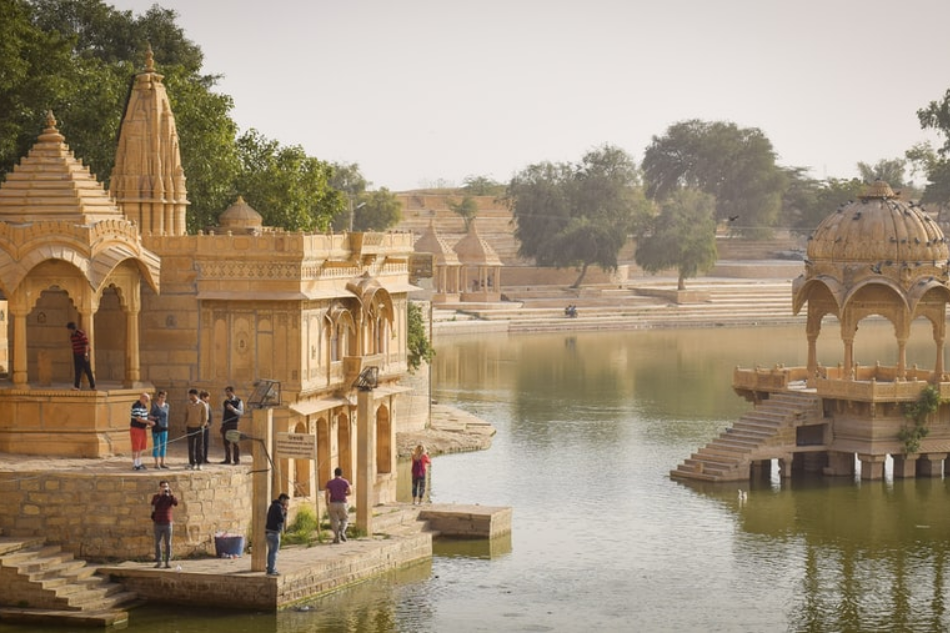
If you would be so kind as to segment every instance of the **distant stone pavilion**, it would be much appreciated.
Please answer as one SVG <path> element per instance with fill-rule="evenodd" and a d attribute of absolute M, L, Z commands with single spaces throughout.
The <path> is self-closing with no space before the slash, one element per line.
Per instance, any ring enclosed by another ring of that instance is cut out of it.
<path fill-rule="evenodd" d="M 926 421 L 926 433 L 915 447 L 899 437 L 915 424 L 904 415 L 906 406 L 917 401 L 925 387 L 932 385 L 944 400 L 950 399 L 950 380 L 943 362 L 946 332 L 946 307 L 950 299 L 950 250 L 945 236 L 935 221 L 918 204 L 900 199 L 886 183 L 878 181 L 867 187 L 860 199 L 843 203 L 821 223 L 809 239 L 804 273 L 793 282 L 793 309 L 796 314 L 806 307 L 807 366 L 735 369 L 733 381 L 735 391 L 755 404 L 755 409 L 670 473 L 675 478 L 711 481 L 743 481 L 776 459 L 784 477 L 798 470 L 820 472 L 830 476 L 854 476 L 856 454 L 862 479 L 882 479 L 886 457 L 893 457 L 894 477 L 941 476 L 950 464 L 950 406 L 945 402 Z M 896 365 L 859 365 L 854 359 L 854 344 L 860 321 L 873 316 L 882 317 L 893 325 Z M 906 351 L 913 321 L 924 318 L 931 326 L 934 360 L 931 368 L 907 367 Z M 816 345 L 827 317 L 835 319 L 842 346 L 841 360 L 836 367 L 823 367 L 817 362 Z"/>
<path fill-rule="evenodd" d="M 407 371 L 407 312 L 412 235 L 408 233 L 317 234 L 285 231 L 262 226 L 261 216 L 240 197 L 220 217 L 219 226 L 192 236 L 186 233 L 188 198 L 175 120 L 164 85 L 149 52 L 144 70 L 136 75 L 123 118 L 109 192 L 72 153 L 51 112 L 35 146 L 0 186 L 0 318 L 7 322 L 7 339 L 0 349 L 5 378 L 0 379 L 0 453 L 90 458 L 129 454 L 129 408 L 142 392 L 169 391 L 172 438 L 183 434 L 183 404 L 191 387 L 211 392 L 217 445 L 224 386 L 232 385 L 247 403 L 262 379 L 274 387 L 256 403 L 272 412 L 272 431 L 311 435 L 316 446 L 314 460 L 278 457 L 273 486 L 300 501 L 321 502 L 320 488 L 340 465 L 360 493 L 363 507 L 396 499 L 396 431 L 426 424 L 423 416 L 410 417 L 410 390 L 399 383 Z M 96 390 L 72 391 L 73 365 L 66 323 L 73 321 L 91 340 Z M 367 407 L 358 411 L 356 380 L 369 367 L 374 381 L 366 391 Z M 0 529 L 10 535 L 27 529 L 5 511 L 0 518 Z M 194 515 L 196 533 L 213 530 Z"/>
<path fill-rule="evenodd" d="M 431 299 L 434 304 L 443 306 L 460 302 L 470 302 L 493 303 L 502 300 L 500 291 L 502 262 L 494 250 L 477 232 L 475 217 L 469 221 L 465 236 L 452 247 L 436 232 L 434 222 L 430 222 L 428 229 L 416 242 L 414 246 L 416 253 L 430 254 L 432 262 L 431 277 L 433 281 Z"/>

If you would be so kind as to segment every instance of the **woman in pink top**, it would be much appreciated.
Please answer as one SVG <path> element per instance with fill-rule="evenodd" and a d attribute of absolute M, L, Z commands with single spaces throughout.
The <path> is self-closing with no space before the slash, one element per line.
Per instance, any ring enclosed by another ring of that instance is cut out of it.
<path fill-rule="evenodd" d="M 418 444 L 411 457 L 412 462 L 411 467 L 413 504 L 422 503 L 425 495 L 426 487 L 427 471 L 431 461 L 423 444 Z"/>

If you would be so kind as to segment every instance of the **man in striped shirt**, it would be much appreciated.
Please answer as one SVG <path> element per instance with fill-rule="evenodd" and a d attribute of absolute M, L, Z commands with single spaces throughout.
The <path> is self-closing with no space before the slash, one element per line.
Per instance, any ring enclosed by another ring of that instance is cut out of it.
<path fill-rule="evenodd" d="M 86 375 L 91 389 L 95 391 L 95 380 L 92 371 L 90 361 L 90 346 L 88 338 L 84 332 L 78 328 L 74 322 L 68 322 L 67 327 L 70 331 L 70 338 L 74 362 L 74 374 L 75 374 L 73 390 L 80 390 L 82 373 Z"/>
<path fill-rule="evenodd" d="M 147 468 L 142 463 L 142 454 L 146 448 L 147 444 L 147 440 L 146 429 L 156 424 L 149 417 L 149 407 L 150 397 L 148 393 L 142 393 L 139 398 L 131 406 L 130 434 L 133 462 L 133 469 L 137 471 Z"/>

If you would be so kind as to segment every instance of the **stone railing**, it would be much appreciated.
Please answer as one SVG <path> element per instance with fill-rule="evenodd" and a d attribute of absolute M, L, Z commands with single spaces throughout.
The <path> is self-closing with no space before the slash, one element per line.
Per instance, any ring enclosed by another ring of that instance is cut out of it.
<path fill-rule="evenodd" d="M 772 368 L 735 368 L 733 379 L 733 388 L 738 391 L 761 392 L 786 391 L 791 383 L 808 380 L 808 386 L 815 389 L 816 395 L 827 398 L 872 402 L 885 401 L 914 401 L 924 387 L 931 383 L 933 372 L 915 367 L 904 370 L 904 376 L 899 378 L 896 366 L 875 365 L 855 366 L 853 378 L 847 376 L 843 367 L 819 367 L 814 377 L 809 377 L 806 367 L 785 367 L 779 364 Z M 950 383 L 945 380 L 936 384 L 940 392 L 941 398 L 950 399 Z"/>
<path fill-rule="evenodd" d="M 736 367 L 734 371 L 733 382 L 734 389 L 766 392 L 787 390 L 791 382 L 804 381 L 808 378 L 807 367 L 785 367 L 781 364 L 770 368 L 757 367 L 752 369 Z"/>

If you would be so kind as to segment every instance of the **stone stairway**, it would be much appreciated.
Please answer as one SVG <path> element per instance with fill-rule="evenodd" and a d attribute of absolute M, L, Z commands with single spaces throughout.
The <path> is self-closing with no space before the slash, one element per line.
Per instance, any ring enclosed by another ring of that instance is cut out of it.
<path fill-rule="evenodd" d="M 712 327 L 732 325 L 755 325 L 761 323 L 799 323 L 804 321 L 804 314 L 793 315 L 791 305 L 791 282 L 783 280 L 748 282 L 697 281 L 688 287 L 704 291 L 709 299 L 697 303 L 675 304 L 657 297 L 639 295 L 628 289 L 584 289 L 578 297 L 577 291 L 549 288 L 505 290 L 512 299 L 511 305 L 474 306 L 457 311 L 437 310 L 433 313 L 443 313 L 435 320 L 446 321 L 448 313 L 461 318 L 486 322 L 507 322 L 509 332 L 538 332 L 564 330 L 612 330 L 666 327 Z M 564 305 L 577 304 L 578 316 L 565 323 Z"/>
<path fill-rule="evenodd" d="M 46 545 L 44 538 L 17 538 L 5 537 L 0 539 L 0 610 L 0 618 L 31 622 L 67 620 L 77 623 L 82 620 L 104 625 L 115 625 L 128 620 L 128 614 L 119 608 L 138 600 L 136 594 L 125 591 L 122 586 L 96 574 L 97 569 L 55 545 Z"/>
<path fill-rule="evenodd" d="M 698 480 L 716 482 L 749 480 L 751 472 L 750 466 L 756 461 L 787 457 L 796 447 L 796 429 L 800 426 L 821 423 L 823 415 L 820 398 L 809 392 L 792 391 L 772 394 L 770 398 L 757 405 L 717 438 L 695 453 L 670 473 L 673 478 Z"/>

